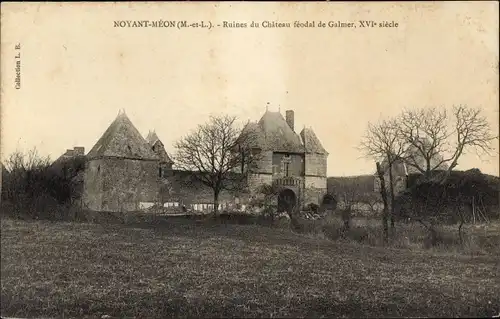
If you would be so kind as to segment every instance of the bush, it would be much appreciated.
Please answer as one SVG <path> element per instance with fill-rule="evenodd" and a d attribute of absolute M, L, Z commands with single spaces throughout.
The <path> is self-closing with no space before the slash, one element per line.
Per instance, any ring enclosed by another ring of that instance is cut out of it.
<path fill-rule="evenodd" d="M 340 215 L 343 222 L 343 227 L 348 230 L 350 228 L 351 224 L 352 214 L 351 210 L 345 209 L 340 211 Z"/>
<path fill-rule="evenodd" d="M 85 164 L 83 157 L 77 157 L 67 160 L 53 163 L 47 158 L 40 157 L 35 149 L 25 154 L 16 152 L 11 155 L 6 163 L 9 172 L 3 182 L 2 191 L 2 205 L 9 204 L 9 209 L 6 213 L 19 218 L 31 217 L 37 219 L 58 219 L 67 220 L 70 216 L 70 209 L 75 201 L 80 195 L 82 184 L 79 178 L 83 172 Z"/>
<path fill-rule="evenodd" d="M 331 194 L 325 194 L 322 201 L 321 205 L 321 209 L 325 210 L 329 210 L 333 211 L 337 209 L 337 201 L 333 195 Z"/>
<path fill-rule="evenodd" d="M 326 239 L 334 241 L 344 241 L 373 246 L 387 246 L 408 249 L 436 249 L 440 251 L 477 254 L 492 253 L 499 254 L 500 232 L 494 230 L 496 224 L 488 224 L 487 228 L 493 228 L 492 235 L 487 235 L 486 231 L 470 226 L 466 232 L 465 230 L 461 240 L 455 226 L 434 227 L 434 233 L 429 232 L 424 226 L 413 221 L 399 225 L 392 234 L 388 243 L 384 242 L 382 224 L 380 219 L 352 218 L 350 228 L 346 228 L 340 212 L 320 220 L 307 220 L 299 218 L 292 219 L 292 231 L 321 239 Z"/>
<path fill-rule="evenodd" d="M 441 223 L 453 224 L 459 222 L 463 219 L 468 222 L 472 217 L 472 209 L 473 205 L 481 209 L 488 219 L 494 219 L 498 218 L 500 178 L 483 174 L 476 169 L 465 171 L 453 171 L 445 183 L 441 183 L 443 173 L 440 174 L 436 173 L 428 180 L 421 180 L 415 179 L 412 186 L 395 199 L 395 213 L 401 218 L 410 218 L 436 224 Z"/>
<path fill-rule="evenodd" d="M 306 207 L 306 210 L 311 212 L 315 214 L 317 214 L 319 210 L 319 206 L 317 204 L 313 203 L 309 203 Z"/>
<path fill-rule="evenodd" d="M 425 237 L 423 241 L 423 247 L 427 249 L 435 247 L 445 248 L 446 249 L 455 246 L 460 246 L 461 244 L 459 239 L 456 235 L 446 232 L 441 229 L 436 228 L 429 232 Z"/>

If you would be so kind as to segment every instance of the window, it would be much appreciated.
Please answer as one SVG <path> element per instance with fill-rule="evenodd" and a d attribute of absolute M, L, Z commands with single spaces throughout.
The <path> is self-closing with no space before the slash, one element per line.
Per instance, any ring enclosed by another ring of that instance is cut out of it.
<path fill-rule="evenodd" d="M 285 155 L 282 160 L 283 170 L 284 175 L 288 177 L 290 174 L 289 170 L 291 162 L 291 159 L 289 155 Z"/>
<path fill-rule="evenodd" d="M 273 174 L 278 174 L 279 172 L 278 165 L 273 165 L 272 168 L 273 170 Z"/>
<path fill-rule="evenodd" d="M 163 168 L 159 167 L 159 177 L 162 177 L 162 169 Z"/>

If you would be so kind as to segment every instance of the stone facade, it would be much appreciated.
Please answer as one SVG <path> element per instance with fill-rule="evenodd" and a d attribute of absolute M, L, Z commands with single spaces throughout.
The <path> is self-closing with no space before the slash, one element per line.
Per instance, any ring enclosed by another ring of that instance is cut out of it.
<path fill-rule="evenodd" d="M 140 134 L 123 111 L 117 117 L 86 156 L 86 163 L 83 184 L 83 196 L 82 201 L 85 208 L 95 211 L 108 211 L 117 212 L 136 211 L 140 209 L 142 203 L 149 203 L 158 201 L 160 186 L 159 166 L 160 160 L 147 142 Z"/>
<path fill-rule="evenodd" d="M 402 161 L 398 161 L 392 165 L 392 169 L 393 181 L 394 195 L 396 196 L 406 189 L 408 170 L 406 165 Z M 390 177 L 388 165 L 384 161 L 381 166 L 384 170 L 384 179 L 386 186 L 387 193 L 390 191 Z M 378 193 L 380 192 L 381 183 L 377 171 L 374 175 L 374 191 Z"/>
<path fill-rule="evenodd" d="M 193 180 L 191 173 L 172 169 L 173 162 L 166 152 L 163 144 L 154 131 L 150 131 L 146 138 L 142 137 L 123 111 L 112 123 L 86 157 L 84 180 L 83 202 L 85 207 L 94 211 L 136 211 L 157 204 L 164 206 L 200 210 L 212 209 L 213 195 L 212 190 L 198 181 Z M 299 207 L 312 203 L 321 205 L 327 192 L 327 154 L 312 129 L 304 128 L 299 135 L 294 130 L 294 111 L 287 111 L 286 119 L 278 112 L 266 112 L 258 123 L 250 123 L 245 129 L 251 128 L 257 136 L 254 152 L 260 154 L 259 159 L 247 180 L 247 192 L 233 193 L 226 191 L 222 192 L 219 197 L 220 209 L 246 203 L 258 194 L 259 187 L 264 184 L 275 184 L 289 197 L 293 194 L 295 204 Z"/>
<path fill-rule="evenodd" d="M 286 113 L 286 119 L 278 112 L 272 112 L 266 111 L 258 123 L 249 123 L 243 132 L 251 131 L 256 136 L 255 140 L 259 142 L 253 147 L 259 151 L 260 157 L 255 169 L 249 179 L 249 188 L 255 192 L 261 184 L 276 184 L 284 191 L 291 190 L 295 196 L 295 203 L 302 207 L 312 203 L 320 206 L 327 191 L 327 164 L 328 152 L 325 151 L 320 142 L 311 128 L 304 128 L 299 135 L 294 131 L 294 112 L 289 109 Z"/>
<path fill-rule="evenodd" d="M 84 180 L 84 196 L 87 208 L 94 211 L 111 211 L 115 212 L 136 211 L 141 210 L 141 203 L 157 202 L 158 198 L 160 184 L 160 180 L 158 174 L 158 161 L 152 160 L 144 160 L 117 158 L 103 158 L 101 159 L 91 160 L 86 163 L 86 177 Z"/>
<path fill-rule="evenodd" d="M 410 147 L 405 153 L 410 154 L 411 161 L 408 163 L 401 159 L 395 161 L 392 166 L 393 185 L 395 196 L 406 190 L 410 183 L 408 177 L 412 175 L 422 175 L 421 171 L 413 166 L 416 165 L 425 170 L 426 166 L 426 163 L 420 152 L 413 147 Z M 436 154 L 431 158 L 430 165 L 435 171 L 445 170 L 448 168 L 447 164 L 443 162 L 443 158 L 440 154 Z M 381 162 L 381 166 L 384 171 L 384 178 L 387 190 L 388 192 L 390 188 L 390 181 L 389 166 L 386 158 Z M 374 174 L 374 191 L 379 193 L 381 184 L 376 171 Z M 423 142 L 424 145 L 429 142 Z"/>

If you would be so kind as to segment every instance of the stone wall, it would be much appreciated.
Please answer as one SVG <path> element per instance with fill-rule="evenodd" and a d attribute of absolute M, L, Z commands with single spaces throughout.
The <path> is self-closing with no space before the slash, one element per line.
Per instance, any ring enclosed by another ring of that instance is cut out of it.
<path fill-rule="evenodd" d="M 325 155 L 317 154 L 305 154 L 305 175 L 308 176 L 322 176 L 326 177 L 327 173 L 327 158 Z"/>
<path fill-rule="evenodd" d="M 255 171 L 259 173 L 263 173 L 272 174 L 273 172 L 273 152 L 271 151 L 262 151 L 259 156 L 259 160 L 255 163 L 256 165 L 256 169 Z"/>
<path fill-rule="evenodd" d="M 89 210 L 97 211 L 101 210 L 102 206 L 102 200 L 103 194 L 102 190 L 103 180 L 103 175 L 100 173 L 103 165 L 103 160 L 90 160 L 85 165 L 84 179 L 83 194 L 82 199 L 84 208 L 91 209 Z"/>
<path fill-rule="evenodd" d="M 136 160 L 116 158 L 107 158 L 99 160 L 88 161 L 85 179 L 85 204 L 88 209 L 99 211 L 112 211 L 116 212 L 127 211 L 136 211 L 140 209 L 140 203 L 148 203 L 156 202 L 158 198 L 160 186 L 158 172 L 158 161 L 152 161 Z"/>
<path fill-rule="evenodd" d="M 315 188 L 324 189 L 326 192 L 327 186 L 327 178 L 325 177 L 310 176 L 306 176 L 305 179 L 304 184 L 306 189 L 309 188 Z"/>
<path fill-rule="evenodd" d="M 189 172 L 185 171 L 171 170 L 168 173 L 162 181 L 161 193 L 160 197 L 165 207 L 169 207 L 172 205 L 176 207 L 186 206 L 186 208 L 192 208 L 201 204 L 206 205 L 203 207 L 213 204 L 214 196 L 212 188 L 207 186 L 197 179 Z M 245 190 L 241 191 L 223 190 L 219 195 L 219 203 L 224 207 L 245 202 L 248 195 Z"/>
<path fill-rule="evenodd" d="M 288 172 L 290 176 L 304 176 L 304 158 L 302 154 L 289 154 L 290 163 Z M 272 165 L 274 166 L 273 173 L 284 175 L 285 173 L 283 169 L 283 159 L 286 154 L 284 153 L 277 153 L 277 152 L 272 155 L 273 156 Z"/>
<path fill-rule="evenodd" d="M 174 182 L 179 184 L 168 190 L 162 191 L 162 198 L 164 203 L 171 202 L 178 202 L 179 204 L 188 206 L 192 204 L 213 204 L 214 196 L 213 190 L 209 187 L 200 183 L 185 184 L 183 185 L 179 182 L 174 181 Z M 219 203 L 233 203 L 239 200 L 235 198 L 241 198 L 242 194 L 234 194 L 224 189 L 219 195 Z"/>
<path fill-rule="evenodd" d="M 264 184 L 272 184 L 273 180 L 273 175 L 271 174 L 253 174 L 248 177 L 248 183 L 249 189 L 253 192 L 255 192 L 257 188 Z"/>
<path fill-rule="evenodd" d="M 407 183 L 406 176 L 402 176 L 396 175 L 393 178 L 394 192 L 396 196 L 402 192 L 406 189 Z M 378 176 L 377 175 L 374 179 L 374 192 L 375 192 L 379 193 L 380 191 L 381 184 L 380 180 Z M 390 177 L 388 173 L 384 175 L 384 179 L 386 188 L 386 191 L 389 192 L 390 190 Z"/>
<path fill-rule="evenodd" d="M 157 202 L 167 203 L 176 207 L 184 206 L 189 207 L 195 204 L 211 204 L 213 200 L 213 193 L 212 189 L 193 179 L 190 173 L 170 170 L 160 178 L 159 173 L 159 163 L 155 161 L 146 161 L 115 158 L 106 158 L 87 161 L 84 182 L 84 204 L 88 209 L 96 211 L 135 211 L 141 209 L 141 203 L 151 205 Z M 258 173 L 248 176 L 248 192 L 239 192 L 223 191 L 219 197 L 219 203 L 224 204 L 247 203 L 260 185 L 273 183 L 273 152 L 267 151 L 263 153 L 258 165 Z M 327 189 L 326 176 L 326 157 L 322 155 L 306 155 L 306 173 L 313 175 L 322 174 L 326 177 L 314 176 L 306 176 L 304 182 L 305 188 L 301 195 L 303 204 L 314 203 L 319 205 Z M 294 167 L 300 170 L 302 157 L 298 155 L 293 158 Z M 274 156 L 276 162 L 279 156 Z"/>
<path fill-rule="evenodd" d="M 324 195 L 327 193 L 327 178 L 325 177 L 310 176 L 306 176 L 304 180 L 304 187 L 305 185 L 304 194 L 304 205 L 311 203 L 313 203 L 317 205 L 321 205 L 323 200 Z"/>
<path fill-rule="evenodd" d="M 319 188 L 305 188 L 303 192 L 303 205 L 306 206 L 311 203 L 318 205 L 321 205 L 323 201 L 323 198 L 326 194 L 326 188 L 323 189 Z"/>

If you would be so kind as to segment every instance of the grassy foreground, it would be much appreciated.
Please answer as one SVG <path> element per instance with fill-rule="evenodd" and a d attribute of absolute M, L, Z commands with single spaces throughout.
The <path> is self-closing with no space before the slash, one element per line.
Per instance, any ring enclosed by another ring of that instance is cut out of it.
<path fill-rule="evenodd" d="M 288 230 L 251 225 L 209 225 L 186 221 L 165 221 L 152 225 L 107 225 L 1 219 L 1 315 L 15 317 L 129 317 L 149 318 L 178 317 L 420 317 L 490 317 L 500 312 L 500 256 L 469 256 L 388 248 L 378 248 L 311 238 L 295 234 Z"/>

